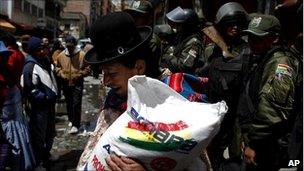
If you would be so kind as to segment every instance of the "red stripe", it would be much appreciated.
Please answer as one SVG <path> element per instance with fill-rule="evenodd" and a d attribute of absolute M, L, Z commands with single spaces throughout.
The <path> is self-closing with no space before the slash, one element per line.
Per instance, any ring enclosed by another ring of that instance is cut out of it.
<path fill-rule="evenodd" d="M 179 93 L 183 91 L 182 86 L 183 77 L 183 73 L 174 73 L 176 74 L 172 74 L 170 77 L 169 86 L 175 90 L 175 91 Z"/>
<path fill-rule="evenodd" d="M 131 122 L 128 122 L 128 128 L 134 129 L 142 131 L 151 131 L 157 129 L 155 130 L 164 131 L 177 131 L 182 130 L 188 128 L 188 126 L 185 122 L 181 121 L 174 123 L 167 124 L 159 122 L 149 123 L 141 123 L 133 121 L 129 121 Z M 153 129 L 154 128 L 156 129 Z"/>

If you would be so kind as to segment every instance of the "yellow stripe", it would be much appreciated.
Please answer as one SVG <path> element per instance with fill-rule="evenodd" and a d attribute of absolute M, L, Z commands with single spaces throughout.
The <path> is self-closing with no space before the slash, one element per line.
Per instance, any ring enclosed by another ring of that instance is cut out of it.
<path fill-rule="evenodd" d="M 287 67 L 283 66 L 278 66 L 277 69 L 284 69 L 285 70 L 286 69 L 287 71 Z"/>
<path fill-rule="evenodd" d="M 159 142 L 152 137 L 154 136 L 148 133 L 150 132 L 144 131 L 140 131 L 135 129 L 125 128 L 125 136 L 131 138 L 142 141 L 151 142 Z M 168 132 L 172 135 L 178 136 L 184 139 L 189 139 L 191 138 L 190 131 L 189 131 L 186 129 L 178 131 L 170 131 Z"/>

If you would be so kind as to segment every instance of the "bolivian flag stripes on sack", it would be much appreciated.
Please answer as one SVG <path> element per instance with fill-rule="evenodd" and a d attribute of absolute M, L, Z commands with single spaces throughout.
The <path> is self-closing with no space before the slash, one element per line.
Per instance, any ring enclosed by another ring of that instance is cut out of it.
<path fill-rule="evenodd" d="M 219 129 L 220 124 L 224 116 L 228 109 L 224 101 L 213 104 L 195 102 L 191 102 L 161 81 L 143 76 L 134 76 L 128 80 L 128 89 L 127 110 L 121 115 L 114 122 L 99 139 L 87 160 L 79 165 L 77 170 L 110 170 L 105 160 L 110 154 L 114 153 L 119 156 L 126 156 L 135 159 L 140 163 L 148 170 L 193 170 L 202 170 L 203 164 L 199 157 L 202 151 L 208 144 Z M 173 81 L 183 83 L 179 76 L 185 77 L 183 75 L 176 75 L 180 81 Z"/>
<path fill-rule="evenodd" d="M 136 121 L 138 122 L 130 121 L 125 129 L 125 133 L 126 137 L 121 135 L 119 138 L 120 140 L 136 147 L 147 150 L 158 151 L 172 151 L 182 149 L 191 142 L 192 146 L 197 144 L 196 140 L 191 140 L 190 132 L 187 130 L 188 126 L 185 122 L 179 121 L 175 123 L 167 124 L 159 122 L 144 122 Z M 130 111 L 138 114 L 133 107 Z"/>

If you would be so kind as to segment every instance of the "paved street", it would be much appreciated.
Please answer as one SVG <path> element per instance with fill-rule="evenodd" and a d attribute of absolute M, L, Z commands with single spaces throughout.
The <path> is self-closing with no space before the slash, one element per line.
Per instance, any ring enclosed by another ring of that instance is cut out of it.
<path fill-rule="evenodd" d="M 97 119 L 97 115 L 100 107 L 101 100 L 101 96 L 99 93 L 99 80 L 91 77 L 85 78 L 83 98 L 82 105 L 82 125 L 80 129 L 79 134 L 72 135 L 68 134 L 69 129 L 68 122 L 68 118 L 66 114 L 64 99 L 60 99 L 57 104 L 56 111 L 57 115 L 56 118 L 56 124 L 57 136 L 55 137 L 52 152 L 53 153 L 60 156 L 58 161 L 50 164 L 49 170 L 56 171 L 75 170 L 80 156 L 85 146 L 89 136 L 88 132 L 93 131 L 95 127 L 95 123 Z"/>

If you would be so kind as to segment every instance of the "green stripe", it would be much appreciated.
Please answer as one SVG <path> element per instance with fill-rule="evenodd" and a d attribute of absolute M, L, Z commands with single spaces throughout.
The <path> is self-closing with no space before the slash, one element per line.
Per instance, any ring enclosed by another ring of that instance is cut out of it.
<path fill-rule="evenodd" d="M 128 138 L 119 137 L 119 141 L 120 140 L 131 145 L 136 147 L 139 148 L 152 151 L 171 151 L 179 149 L 183 142 L 165 142 L 167 143 L 150 142 L 142 141 L 127 137 Z"/>

